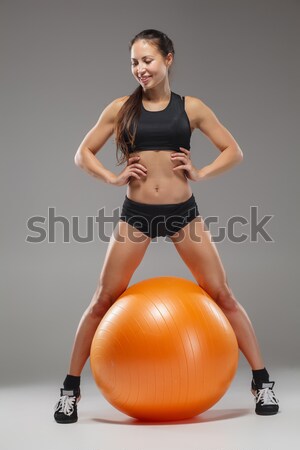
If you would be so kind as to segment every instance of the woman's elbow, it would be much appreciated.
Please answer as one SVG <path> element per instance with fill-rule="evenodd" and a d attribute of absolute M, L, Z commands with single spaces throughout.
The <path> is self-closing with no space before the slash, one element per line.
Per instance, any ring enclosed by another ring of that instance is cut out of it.
<path fill-rule="evenodd" d="M 81 168 L 82 166 L 82 155 L 80 149 L 78 149 L 74 157 L 74 162 L 76 166 Z"/>
<path fill-rule="evenodd" d="M 242 150 L 241 151 L 240 147 L 237 147 L 236 152 L 236 159 L 237 163 L 240 163 L 243 159 L 244 158 Z"/>

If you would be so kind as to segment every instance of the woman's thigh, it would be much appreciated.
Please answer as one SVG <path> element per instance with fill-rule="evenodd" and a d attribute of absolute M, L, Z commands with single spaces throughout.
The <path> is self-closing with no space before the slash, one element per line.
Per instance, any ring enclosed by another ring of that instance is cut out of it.
<path fill-rule="evenodd" d="M 210 233 L 201 217 L 197 216 L 196 218 L 176 233 L 171 238 L 179 254 L 190 270 L 198 283 L 213 299 L 217 298 L 221 292 L 223 292 L 227 285 L 227 277 L 215 244 L 212 240 Z"/>
<path fill-rule="evenodd" d="M 136 229 L 125 221 L 119 221 L 116 226 L 111 236 L 102 268 L 99 279 L 99 286 L 101 293 L 107 295 L 112 298 L 118 298 L 127 287 L 134 272 L 142 260 L 147 248 L 152 240 L 140 231 Z"/>

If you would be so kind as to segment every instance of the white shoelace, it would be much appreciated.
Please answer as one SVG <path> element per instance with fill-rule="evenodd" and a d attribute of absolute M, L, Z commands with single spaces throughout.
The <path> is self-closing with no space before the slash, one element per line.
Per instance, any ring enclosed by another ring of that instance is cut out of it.
<path fill-rule="evenodd" d="M 69 416 L 73 413 L 74 409 L 74 405 L 76 400 L 76 397 L 74 396 L 69 396 L 65 395 L 61 397 L 55 407 L 55 411 L 63 412 L 65 414 Z"/>
<path fill-rule="evenodd" d="M 264 389 L 260 389 L 256 395 L 256 402 L 262 401 L 262 403 L 263 405 L 278 404 L 278 400 L 277 400 L 273 391 L 269 388 L 262 388 Z"/>

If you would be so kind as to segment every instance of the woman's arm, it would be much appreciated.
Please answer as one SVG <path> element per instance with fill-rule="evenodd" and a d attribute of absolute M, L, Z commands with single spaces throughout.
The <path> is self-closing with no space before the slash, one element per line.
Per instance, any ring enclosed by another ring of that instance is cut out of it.
<path fill-rule="evenodd" d="M 75 155 L 74 160 L 76 165 L 81 168 L 94 177 L 100 179 L 106 183 L 110 183 L 115 178 L 115 174 L 105 168 L 101 162 L 95 156 L 98 151 L 103 147 L 106 142 L 112 135 L 114 131 L 114 123 L 116 115 L 119 109 L 119 103 L 122 98 L 118 98 L 105 107 L 100 116 L 97 122 L 91 130 L 86 135 L 80 145 Z"/>
<path fill-rule="evenodd" d="M 199 170 L 199 179 L 212 177 L 219 174 L 241 162 L 243 158 L 243 153 L 235 139 L 231 134 L 220 122 L 212 110 L 199 99 L 195 97 L 188 97 L 188 106 L 195 124 L 211 141 L 220 151 L 221 153 L 212 163 Z"/>

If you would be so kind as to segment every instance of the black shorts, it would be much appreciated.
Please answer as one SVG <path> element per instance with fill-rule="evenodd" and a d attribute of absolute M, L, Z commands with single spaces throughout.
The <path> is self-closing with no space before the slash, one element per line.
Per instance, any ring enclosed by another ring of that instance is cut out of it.
<path fill-rule="evenodd" d="M 137 229 L 141 231 L 150 238 L 154 238 L 158 236 L 171 236 L 181 229 L 199 215 L 198 207 L 193 194 L 192 194 L 190 198 L 184 202 L 172 204 L 146 204 L 134 201 L 125 195 L 125 199 L 122 208 L 120 219 L 128 223 Z"/>

